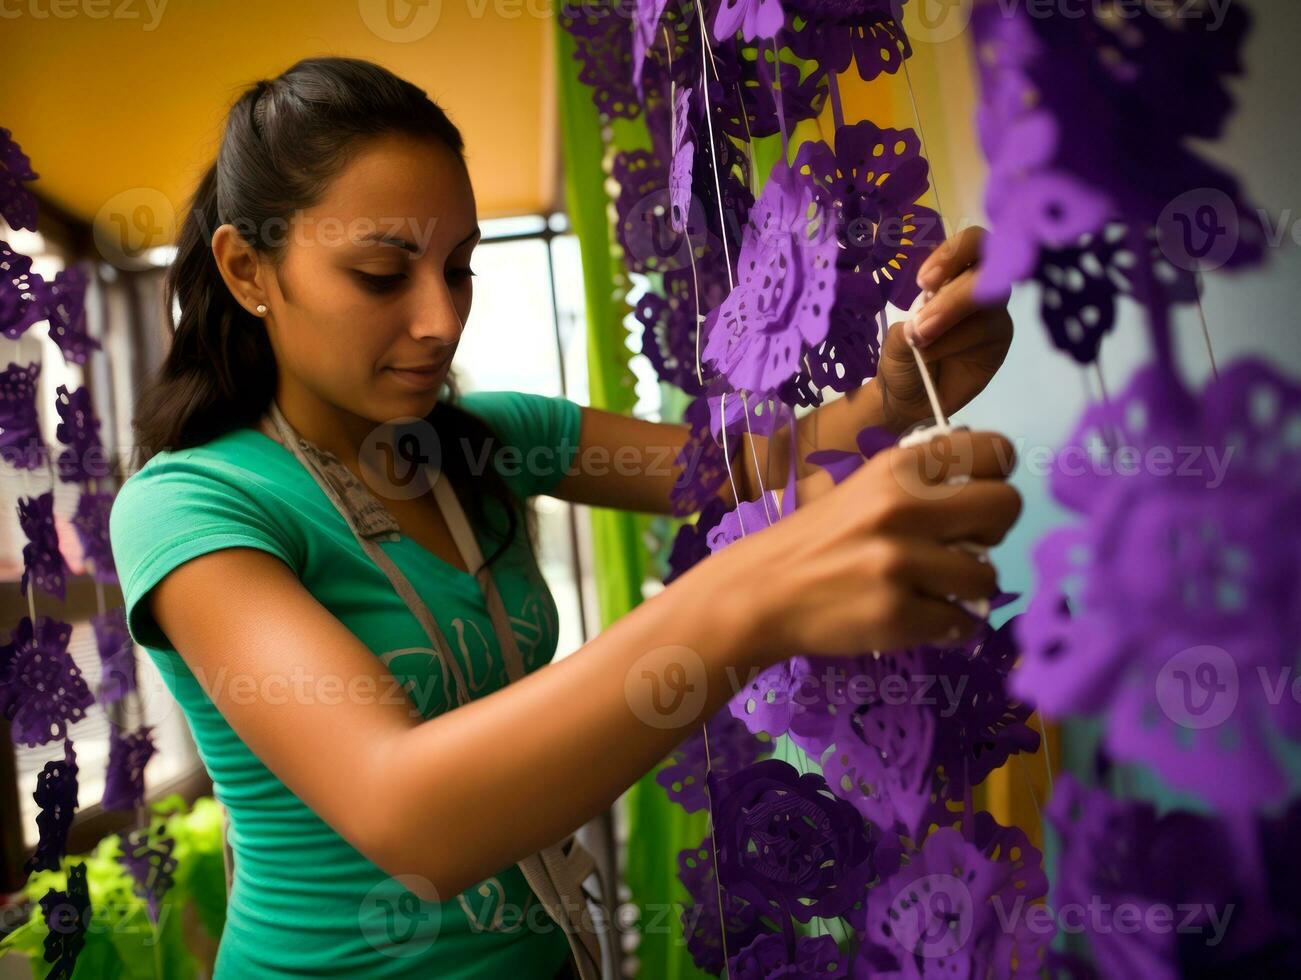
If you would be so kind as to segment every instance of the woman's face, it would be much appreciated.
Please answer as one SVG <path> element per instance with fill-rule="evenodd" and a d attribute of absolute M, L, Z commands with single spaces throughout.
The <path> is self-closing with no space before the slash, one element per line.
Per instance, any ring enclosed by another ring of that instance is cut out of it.
<path fill-rule="evenodd" d="M 275 273 L 268 277 L 269 312 L 265 322 L 284 385 L 295 384 L 328 405 L 376 423 L 409 416 L 424 417 L 432 410 L 469 316 L 472 301 L 471 254 L 479 238 L 475 201 L 468 175 L 454 151 L 435 140 L 394 135 L 371 139 L 329 186 L 319 203 L 296 214 L 283 231 L 287 245 Z M 428 369 L 415 375 L 401 369 Z"/>

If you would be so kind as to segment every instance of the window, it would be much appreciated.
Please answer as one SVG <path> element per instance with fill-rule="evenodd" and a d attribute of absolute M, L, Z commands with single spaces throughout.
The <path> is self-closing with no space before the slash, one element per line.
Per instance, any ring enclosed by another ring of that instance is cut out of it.
<path fill-rule="evenodd" d="M 562 213 L 480 221 L 483 237 L 474 254 L 475 290 L 471 318 L 458 348 L 454 369 L 461 387 L 467 391 L 508 389 L 547 395 L 562 395 L 585 405 L 588 400 L 582 275 L 577 241 Z M 596 631 L 597 618 L 587 508 L 548 497 L 537 497 L 540 567 L 560 611 L 557 660 L 581 647 Z"/>

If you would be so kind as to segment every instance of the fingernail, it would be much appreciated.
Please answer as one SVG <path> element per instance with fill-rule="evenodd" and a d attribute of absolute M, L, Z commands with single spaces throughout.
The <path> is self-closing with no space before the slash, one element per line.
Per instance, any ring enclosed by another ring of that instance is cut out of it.
<path fill-rule="evenodd" d="M 935 317 L 929 317 L 927 318 L 920 318 L 913 322 L 913 329 L 916 345 L 920 347 L 924 347 L 933 339 L 930 333 L 934 328 L 935 324 Z"/>
<path fill-rule="evenodd" d="M 925 269 L 920 272 L 917 278 L 918 283 L 924 287 L 929 287 L 934 285 L 937 277 L 938 271 L 936 267 L 932 266 Z"/>

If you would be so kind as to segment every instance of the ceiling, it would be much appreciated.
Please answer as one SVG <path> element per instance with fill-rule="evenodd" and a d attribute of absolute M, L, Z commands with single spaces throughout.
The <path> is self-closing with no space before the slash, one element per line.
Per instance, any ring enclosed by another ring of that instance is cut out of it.
<path fill-rule="evenodd" d="M 243 89 L 307 56 L 338 55 L 371 59 L 425 89 L 462 131 L 481 218 L 544 211 L 559 205 L 559 156 L 553 79 L 553 39 L 549 5 L 521 0 L 468 0 L 464 5 L 427 0 L 319 0 L 310 3 L 261 0 L 15 0 L 0 23 L 4 77 L 0 95 L 0 126 L 10 129 L 41 178 L 32 185 L 44 198 L 75 216 L 105 226 L 113 214 L 130 215 L 143 203 L 165 220 L 151 222 L 153 241 L 133 241 L 133 247 L 163 245 L 172 239 L 176 215 L 216 152 L 225 113 Z"/>

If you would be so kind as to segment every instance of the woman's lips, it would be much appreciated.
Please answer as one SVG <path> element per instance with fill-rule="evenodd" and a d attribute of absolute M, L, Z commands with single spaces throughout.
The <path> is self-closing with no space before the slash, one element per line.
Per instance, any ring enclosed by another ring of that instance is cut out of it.
<path fill-rule="evenodd" d="M 440 380 L 446 365 L 441 364 L 435 367 L 419 370 L 406 370 L 393 367 L 387 368 L 394 376 L 405 384 L 422 390 L 432 387 Z"/>

